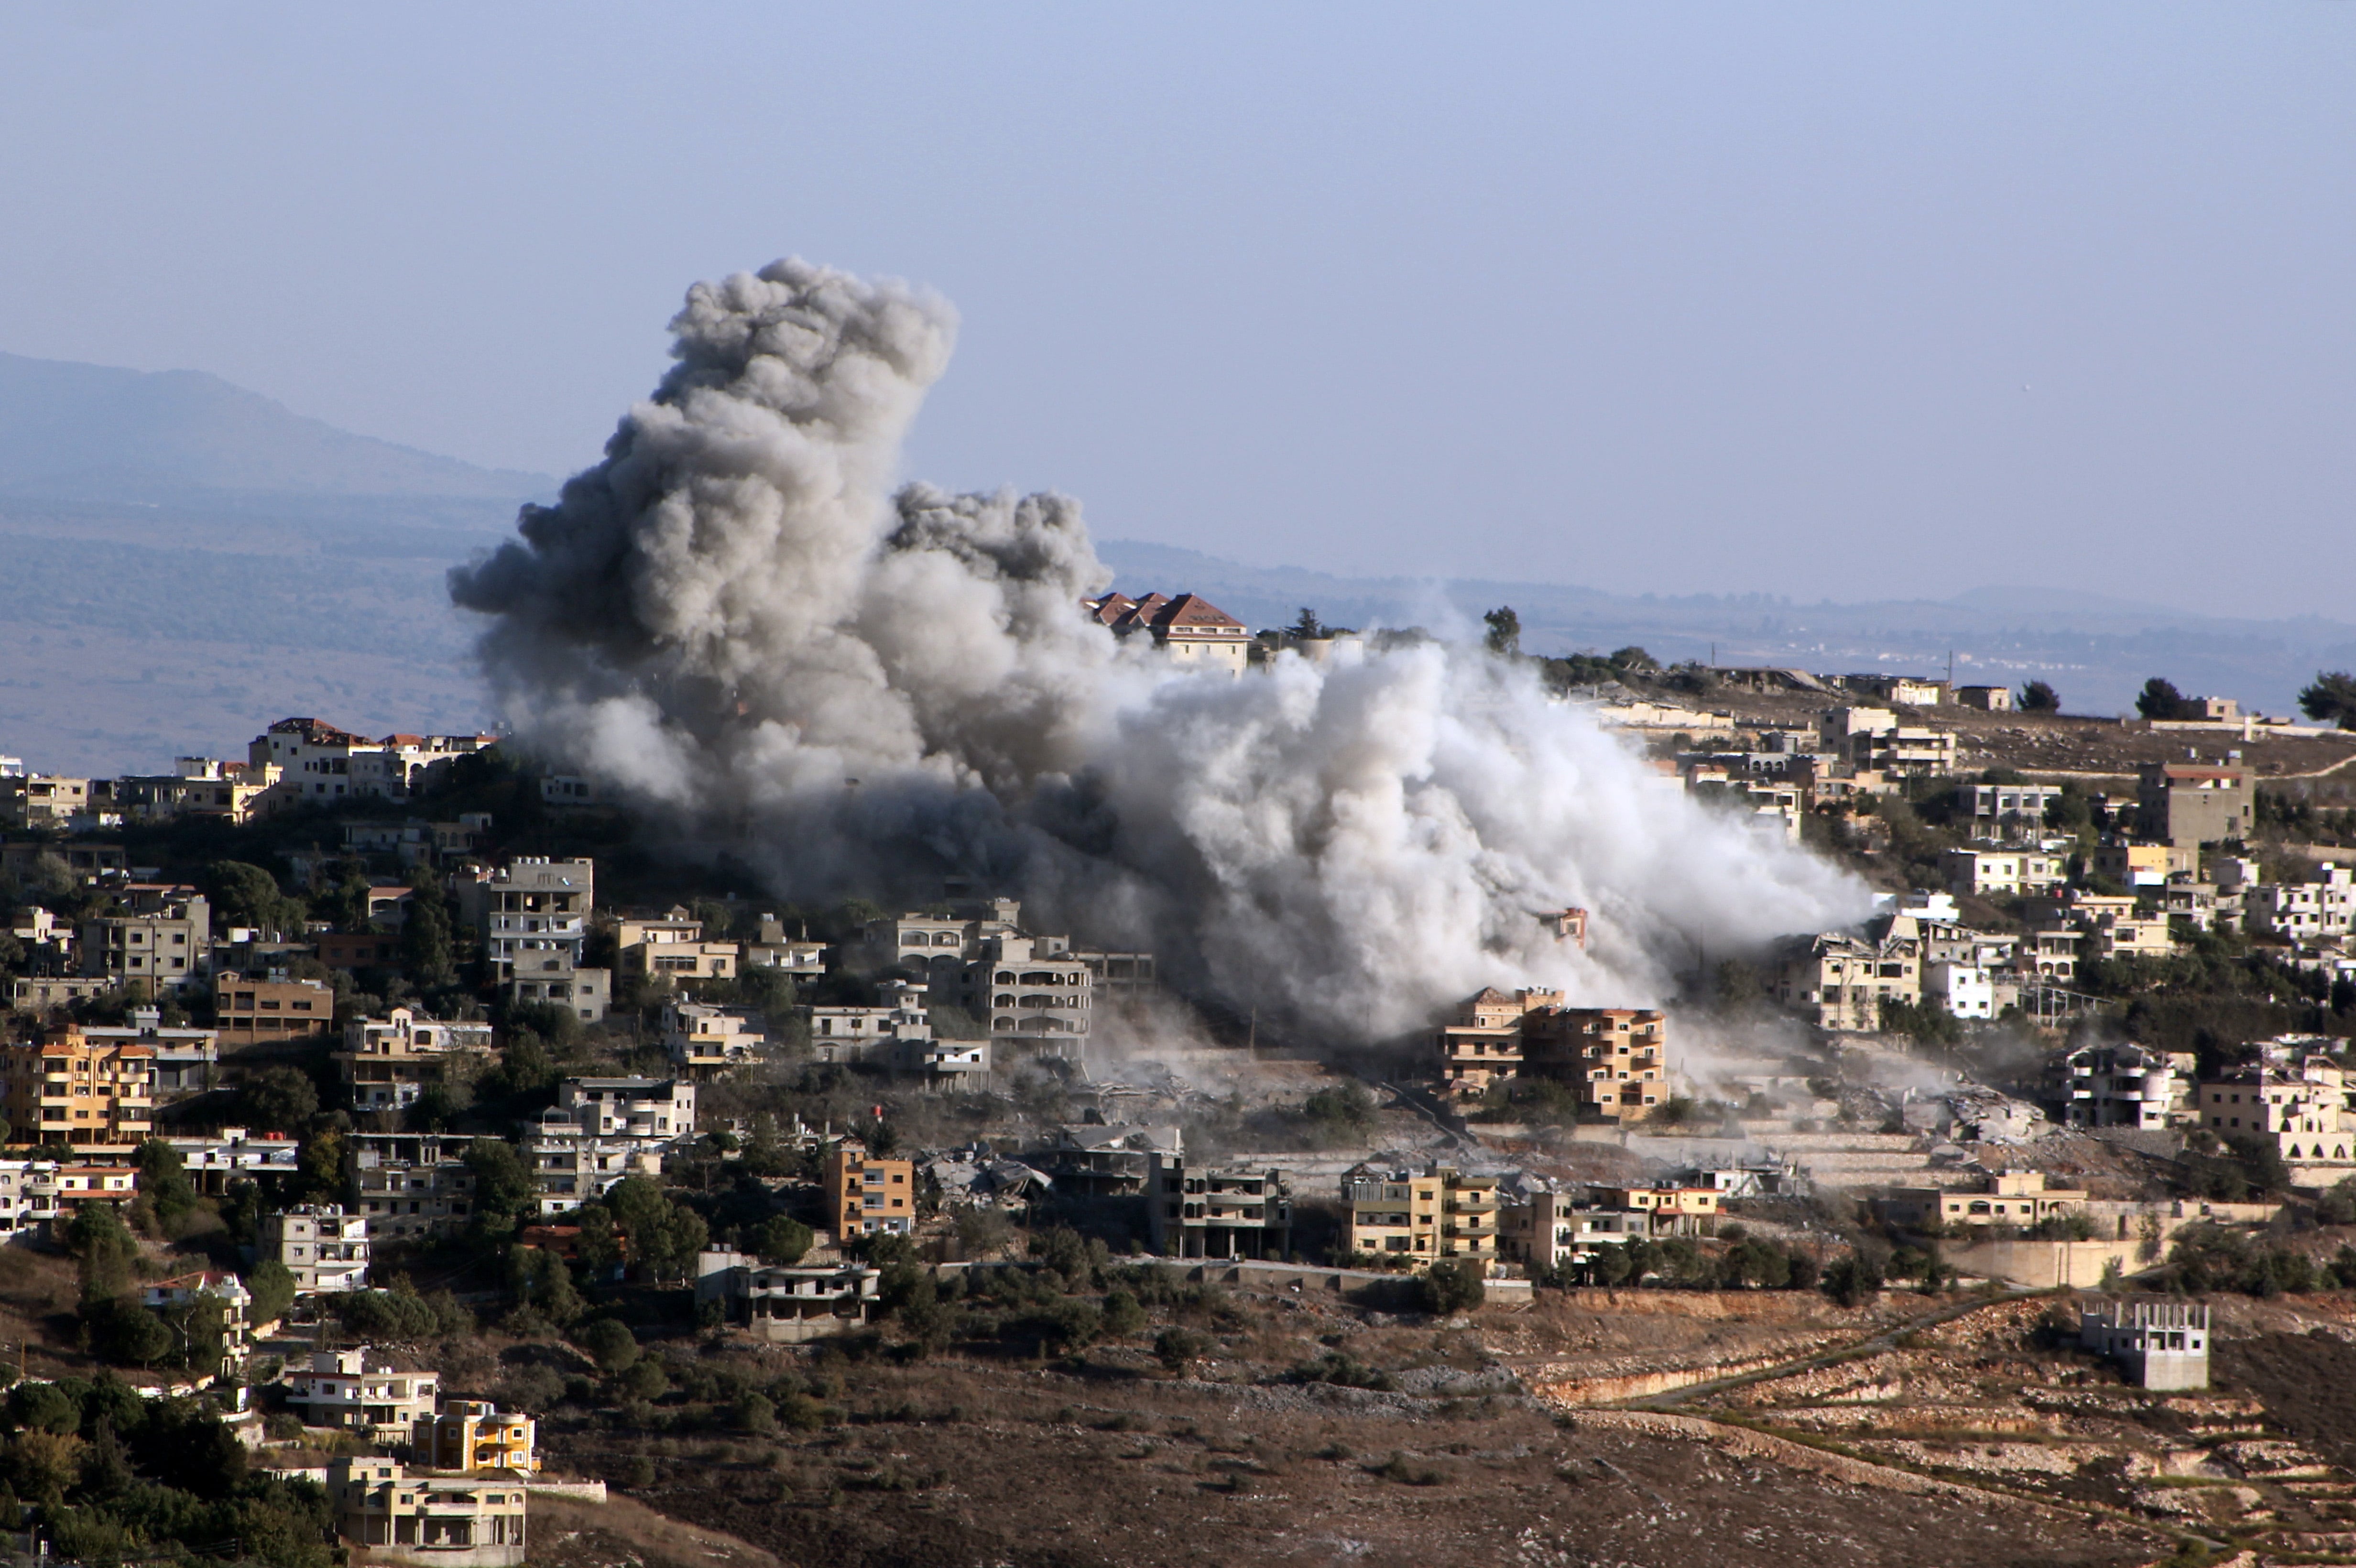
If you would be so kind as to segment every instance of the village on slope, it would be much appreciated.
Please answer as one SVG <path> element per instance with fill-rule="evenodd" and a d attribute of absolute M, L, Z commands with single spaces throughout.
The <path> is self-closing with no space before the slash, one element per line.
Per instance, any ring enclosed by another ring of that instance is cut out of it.
<path fill-rule="evenodd" d="M 726 860 L 680 865 L 599 781 L 546 771 L 488 735 L 359 737 L 307 717 L 272 723 L 240 763 L 189 757 L 157 777 L 64 779 L 0 758 L 0 975 L 9 1012 L 0 1062 L 0 1301 L 17 1350 L 0 1526 L 69 1558 L 202 1533 L 271 1540 L 269 1561 L 323 1562 L 327 1545 L 473 1564 L 538 1555 L 530 1517 L 703 1486 L 609 1435 L 721 1431 L 780 1445 L 845 1428 L 861 1399 L 921 1363 L 1120 1369 L 1169 1388 L 1315 1389 L 1391 1402 L 1534 1399 L 1572 1411 L 1661 1397 L 1851 1448 L 1889 1471 L 1987 1478 L 1958 1432 L 2052 1426 L 2003 1483 L 2084 1491 L 2125 1520 L 2223 1533 L 2328 1530 L 2341 1517 L 2337 1427 L 2299 1403 L 2308 1329 L 2349 1344 L 2356 1236 L 2355 958 L 2344 731 L 2263 721 L 2166 691 L 2133 723 L 2061 717 L 2049 689 L 1657 665 L 1632 648 L 1606 659 L 1534 660 L 1550 687 L 1647 749 L 1661 783 L 1850 864 L 1884 891 L 1871 921 L 1715 965 L 1669 1008 L 1580 1008 L 1528 988 L 1467 997 L 1409 1050 L 1327 1062 L 1164 988 L 1154 958 L 1033 930 L 1000 890 L 948 885 L 923 909 L 782 907 Z M 1356 635 L 1316 622 L 1256 635 L 1194 594 L 1096 601 L 1088 613 L 1194 667 L 1248 680 L 1280 651 L 1347 659 Z M 1826 1415 L 1863 1391 L 1926 1412 L 1896 1438 Z M 2051 1463 L 2064 1406 L 2104 1428 L 2064 1470 Z M 187 1499 L 176 1526 L 127 1501 L 134 1475 Z M 1592 914 L 1533 911 L 1552 941 L 1585 943 Z M 1962 1391 L 1940 1335 L 1998 1367 Z M 808 1463 L 777 1496 L 831 1496 Z M 1970 1312 L 1876 1346 L 1922 1315 Z M 1520 657 L 1501 610 L 1492 650 Z"/>

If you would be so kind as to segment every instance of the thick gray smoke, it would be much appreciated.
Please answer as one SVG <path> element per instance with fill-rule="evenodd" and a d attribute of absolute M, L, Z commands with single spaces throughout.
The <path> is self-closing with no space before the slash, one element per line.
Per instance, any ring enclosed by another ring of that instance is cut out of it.
<path fill-rule="evenodd" d="M 1070 499 L 948 495 L 918 485 L 891 492 L 901 440 L 953 345 L 955 313 L 931 293 L 788 260 L 691 291 L 674 325 L 677 365 L 552 508 L 528 508 L 518 542 L 451 576 L 456 603 L 492 616 L 482 656 L 510 722 L 538 749 L 641 796 L 752 837 L 787 896 L 883 891 L 893 878 L 959 871 L 1017 891 L 1084 940 L 1157 947 L 1182 984 L 1336 1041 L 1377 1039 L 1427 1024 L 1437 1009 L 1485 985 L 1552 985 L 1596 1006 L 1656 1002 L 1699 945 L 1719 953 L 1862 916 L 1863 890 L 1823 863 L 1695 805 L 1586 716 L 1547 699 L 1528 670 L 1436 644 L 1316 667 L 1288 655 L 1265 675 L 1181 674 L 1081 614 L 1077 602 L 1109 583 Z M 1591 953 L 1557 944 L 1533 915 L 1574 903 L 1595 913 Z"/>

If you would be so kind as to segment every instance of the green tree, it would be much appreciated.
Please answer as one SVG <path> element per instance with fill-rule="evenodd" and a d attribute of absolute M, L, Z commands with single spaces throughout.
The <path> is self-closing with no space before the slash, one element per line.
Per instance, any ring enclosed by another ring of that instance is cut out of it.
<path fill-rule="evenodd" d="M 245 1277 L 244 1284 L 252 1297 L 251 1309 L 254 1325 L 282 1320 L 296 1296 L 296 1282 L 286 1265 L 277 1258 L 267 1258 L 259 1263 Z"/>
<path fill-rule="evenodd" d="M 123 1296 L 132 1285 L 138 1246 L 113 1202 L 93 1201 L 83 1204 L 67 1229 L 67 1249 L 79 1265 L 83 1302 L 87 1305 Z"/>
<path fill-rule="evenodd" d="M 1115 1289 L 1108 1293 L 1103 1307 L 1104 1328 L 1108 1335 L 1118 1338 L 1126 1338 L 1142 1330 L 1148 1320 L 1141 1304 L 1134 1294 L 1127 1289 Z"/>
<path fill-rule="evenodd" d="M 1837 1303 L 1846 1307 L 1857 1306 L 1879 1294 L 1884 1283 L 1881 1269 L 1875 1260 L 1853 1250 L 1823 1269 L 1823 1288 Z"/>
<path fill-rule="evenodd" d="M 639 1360 L 640 1350 L 637 1339 L 626 1325 L 607 1317 L 592 1322 L 575 1337 L 576 1342 L 605 1374 L 614 1376 L 624 1372 Z"/>
<path fill-rule="evenodd" d="M 2356 729 L 2356 673 L 2319 671 L 2315 681 L 2300 690 L 2298 700 L 2302 712 L 2310 718 L 2333 723 L 2343 729 Z"/>
<path fill-rule="evenodd" d="M 531 1174 L 514 1147 L 498 1138 L 478 1136 L 468 1147 L 465 1160 L 476 1182 L 470 1227 L 477 1241 L 500 1241 L 511 1236 L 534 1202 L 535 1189 Z"/>
<path fill-rule="evenodd" d="M 273 1066 L 256 1072 L 248 1081 L 241 1097 L 241 1115 L 248 1125 L 298 1136 L 307 1131 L 320 1106 L 318 1090 L 309 1075 L 292 1066 Z"/>
<path fill-rule="evenodd" d="M 1480 1267 L 1470 1263 L 1441 1262 L 1433 1264 L 1419 1281 L 1419 1298 L 1424 1310 L 1436 1316 L 1451 1316 L 1481 1306 L 1486 1296 Z"/>
<path fill-rule="evenodd" d="M 611 1211 L 601 1202 L 584 1204 L 573 1215 L 580 1231 L 575 1248 L 586 1279 L 606 1275 L 623 1261 L 623 1251 Z"/>
<path fill-rule="evenodd" d="M 2342 1225 L 2356 1224 L 2356 1176 L 2343 1179 L 2316 1198 L 2317 1221 L 2325 1225 Z"/>
<path fill-rule="evenodd" d="M 1163 1329 L 1157 1335 L 1154 1344 L 1154 1353 L 1157 1360 L 1165 1369 L 1174 1373 L 1183 1371 L 1194 1361 L 1210 1353 L 1214 1344 L 1205 1334 L 1182 1327 L 1172 1327 Z"/>
<path fill-rule="evenodd" d="M 1312 608 L 1301 606 L 1295 622 L 1288 635 L 1295 640 L 1305 641 L 1321 639 L 1327 635 L 1327 631 Z"/>
<path fill-rule="evenodd" d="M 103 1315 L 99 1337 L 103 1352 L 111 1361 L 149 1367 L 173 1350 L 177 1339 L 169 1328 L 153 1312 L 126 1299 L 111 1304 L 112 1309 Z"/>
<path fill-rule="evenodd" d="M 181 1156 L 169 1144 L 159 1138 L 149 1138 L 141 1145 L 138 1157 L 140 1168 L 139 1185 L 142 1195 L 150 1200 L 158 1218 L 168 1226 L 200 1205 L 196 1189 L 187 1175 Z"/>
<path fill-rule="evenodd" d="M 1504 605 L 1486 613 L 1483 616 L 1485 626 L 1484 645 L 1490 653 L 1505 657 L 1518 656 L 1520 650 L 1521 624 L 1516 612 L 1510 605 Z"/>
<path fill-rule="evenodd" d="M 423 877 L 410 901 L 401 934 L 402 967 L 422 987 L 431 989 L 453 985 L 456 979 L 455 956 L 451 913 L 439 884 L 432 877 Z"/>
<path fill-rule="evenodd" d="M 776 1215 L 763 1222 L 756 1233 L 755 1251 L 765 1263 L 785 1265 L 796 1264 L 814 1243 L 814 1233 L 809 1226 L 787 1215 Z"/>
<path fill-rule="evenodd" d="M 2136 704 L 2138 713 L 2147 720 L 2171 720 L 2184 718 L 2190 706 L 2176 687 L 2165 678 L 2157 677 L 2148 679 L 2136 698 Z"/>
<path fill-rule="evenodd" d="M 2042 680 L 2029 680 L 2019 689 L 2016 704 L 2022 711 L 2052 713 L 2060 711 L 2061 700 L 2056 688 Z"/>
<path fill-rule="evenodd" d="M 285 894 L 273 876 L 266 869 L 250 863 L 225 859 L 209 864 L 201 880 L 209 899 L 216 927 L 251 925 L 282 933 L 301 933 L 308 913 L 302 902 Z"/>

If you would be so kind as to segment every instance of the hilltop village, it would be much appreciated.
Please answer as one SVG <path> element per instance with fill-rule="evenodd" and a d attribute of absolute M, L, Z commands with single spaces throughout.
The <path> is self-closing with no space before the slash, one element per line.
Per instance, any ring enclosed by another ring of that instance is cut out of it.
<path fill-rule="evenodd" d="M 1732 1530 L 1756 1562 L 1935 1562 L 1993 1511 L 2040 1562 L 2191 1562 L 2240 1550 L 2326 1553 L 2356 1538 L 2356 1424 L 2324 1392 L 2356 1368 L 2356 805 L 2351 682 L 2320 676 L 2302 723 L 2152 684 L 2136 719 L 2066 717 L 2051 688 L 1658 664 L 1644 653 L 1527 658 L 1503 608 L 1488 642 L 1640 751 L 1650 784 L 1850 866 L 1879 891 L 1871 919 L 1696 965 L 1679 995 L 1601 1007 L 1503 986 L 1451 1001 L 1414 1038 L 1323 1055 L 1167 984 L 1159 956 L 1040 927 L 1012 891 L 948 880 L 916 904 L 787 905 L 744 863 L 489 735 L 355 735 L 316 717 L 273 721 L 235 759 L 185 757 L 156 776 L 70 778 L 0 757 L 0 1336 L 14 1352 L 0 1450 L 0 1528 L 24 1553 L 100 1563 L 231 1549 L 270 1563 L 604 1562 L 1280 1562 L 1290 1539 L 1375 1563 L 1502 1560 L 1536 1535 L 1582 1538 L 1597 1561 L 1675 1563 Z M 1094 600 L 1086 613 L 1187 668 L 1250 680 L 1282 658 L 1347 662 L 1421 635 L 1251 629 L 1190 594 Z M 1588 944 L 1598 911 L 1531 911 L 1545 939 Z"/>

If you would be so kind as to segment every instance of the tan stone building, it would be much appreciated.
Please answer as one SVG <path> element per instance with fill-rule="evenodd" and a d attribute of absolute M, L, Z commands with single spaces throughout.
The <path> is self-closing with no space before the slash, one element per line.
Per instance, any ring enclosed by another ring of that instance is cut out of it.
<path fill-rule="evenodd" d="M 1510 995 L 1490 987 L 1460 1004 L 1451 1020 L 1438 1030 L 1437 1042 L 1442 1081 L 1448 1092 L 1462 1099 L 1478 1098 L 1492 1084 L 1518 1075 L 1524 1062 L 1523 1027 L 1525 1017 L 1537 1009 L 1560 1007 L 1562 992 L 1540 989 L 1520 989 Z"/>
<path fill-rule="evenodd" d="M 1821 1029 L 1835 1031 L 1871 1032 L 1881 1028 L 1881 1005 L 1889 1000 L 1917 1004 L 1922 995 L 1920 944 L 1915 938 L 1893 936 L 1879 943 L 1833 932 L 1800 940 L 1786 947 L 1777 961 L 1772 985 L 1777 999 Z"/>
<path fill-rule="evenodd" d="M 334 993 L 323 981 L 262 977 L 229 971 L 215 976 L 215 1017 L 222 1046 L 246 1047 L 306 1040 L 327 1033 L 333 1025 Z"/>
<path fill-rule="evenodd" d="M 368 1553 L 462 1568 L 511 1568 L 526 1560 L 526 1492 L 519 1479 L 411 1475 L 404 1465 L 388 1458 L 344 1456 L 330 1462 L 327 1489 L 338 1535 L 347 1544 Z"/>
<path fill-rule="evenodd" d="M 1501 1200 L 1497 1178 L 1469 1175 L 1450 1167 L 1432 1165 L 1419 1175 L 1408 1171 L 1385 1172 L 1363 1166 L 1344 1176 L 1340 1193 L 1349 1211 L 1350 1251 L 1387 1262 L 1402 1262 L 1417 1273 L 1442 1261 L 1475 1264 L 1484 1274 L 1493 1272 L 1498 1261 Z"/>
<path fill-rule="evenodd" d="M 2137 837 L 2184 848 L 2198 848 L 2201 845 L 2249 838 L 2254 834 L 2254 793 L 2249 768 L 2160 763 L 2145 766 L 2139 774 L 2136 829 Z"/>
<path fill-rule="evenodd" d="M 1549 1008 L 1529 1013 L 1521 1021 L 1525 1072 L 1571 1083 L 1578 1091 L 1580 1117 L 1613 1121 L 1640 1120 L 1673 1094 L 1666 1056 L 1665 1015 L 1653 1009 Z"/>

